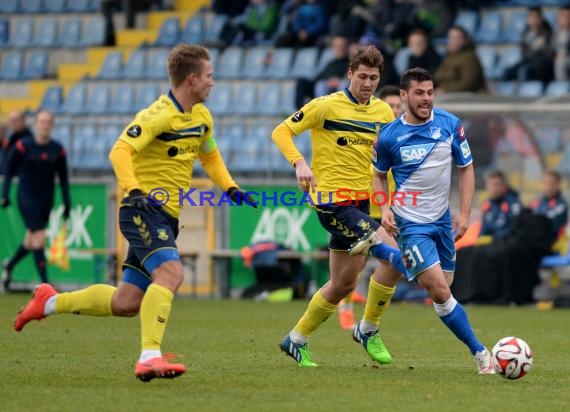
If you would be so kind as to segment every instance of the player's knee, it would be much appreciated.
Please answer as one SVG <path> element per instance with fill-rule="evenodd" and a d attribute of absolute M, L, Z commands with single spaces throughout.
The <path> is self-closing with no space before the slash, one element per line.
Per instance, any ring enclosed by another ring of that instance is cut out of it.
<path fill-rule="evenodd" d="M 356 279 L 338 279 L 331 281 L 331 285 L 335 293 L 341 296 L 345 296 L 349 293 L 353 291 L 356 286 Z"/>
<path fill-rule="evenodd" d="M 184 278 L 182 266 L 179 261 L 168 261 L 160 265 L 153 273 L 153 278 L 155 282 L 168 288 L 174 291 L 178 289 L 182 283 Z"/>
<path fill-rule="evenodd" d="M 447 285 L 450 286 L 452 285 L 454 278 L 454 272 L 450 271 L 445 271 L 443 272 Z"/>
<path fill-rule="evenodd" d="M 428 293 L 435 303 L 441 304 L 447 302 L 451 296 L 451 292 L 447 284 L 443 284 L 439 285 L 436 285 L 428 289 Z"/>
<path fill-rule="evenodd" d="M 112 304 L 112 311 L 114 316 L 127 317 L 133 317 L 139 314 L 140 306 L 140 301 L 125 301 L 113 299 Z"/>

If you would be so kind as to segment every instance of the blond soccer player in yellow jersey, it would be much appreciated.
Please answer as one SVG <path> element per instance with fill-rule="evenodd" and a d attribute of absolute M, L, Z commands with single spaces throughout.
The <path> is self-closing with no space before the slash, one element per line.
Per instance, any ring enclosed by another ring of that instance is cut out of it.
<path fill-rule="evenodd" d="M 214 140 L 212 116 L 204 104 L 214 84 L 212 67 L 208 50 L 198 45 L 181 44 L 172 49 L 168 58 L 168 72 L 172 89 L 166 94 L 161 96 L 147 108 L 142 110 L 124 130 L 111 150 L 110 157 L 119 184 L 126 194 L 121 203 L 119 221 L 120 229 L 129 243 L 129 250 L 123 265 L 122 281 L 117 287 L 100 284 L 69 293 L 58 293 L 50 284 L 41 284 L 36 290 L 34 297 L 17 316 L 14 327 L 19 332 L 30 320 L 39 320 L 49 315 L 67 313 L 97 316 L 118 316 L 131 317 L 140 313 L 142 351 L 135 368 L 135 376 L 144 382 L 156 378 L 172 378 L 183 374 L 187 368 L 182 364 L 169 362 L 170 357 L 162 354 L 161 345 L 171 310 L 173 298 L 183 279 L 183 270 L 175 242 L 178 232 L 178 218 L 182 208 L 179 196 L 179 189 L 186 193 L 190 187 L 194 163 L 197 157 L 212 180 L 223 189 L 232 200 L 239 202 L 245 195 L 230 175 Z M 154 189 L 166 190 L 170 197 L 168 203 L 151 195 Z"/>
<path fill-rule="evenodd" d="M 355 318 L 353 307 L 353 302 L 366 302 L 366 297 L 357 292 L 358 286 L 356 289 L 342 300 L 338 307 L 339 322 L 342 329 L 351 330 L 354 328 Z M 378 95 L 379 99 L 388 104 L 392 110 L 395 118 L 398 118 L 404 111 L 403 103 L 400 96 L 400 90 L 399 86 L 393 85 L 387 85 L 380 88 Z M 368 259 L 358 276 L 356 283 L 362 285 L 362 282 L 368 282 L 370 274 L 374 271 L 376 264 L 375 259 Z M 370 202 L 370 216 L 379 223 L 381 224 L 381 210 L 377 202 Z M 395 190 L 395 183 L 390 172 L 388 176 L 390 194 Z M 370 171 L 371 181 L 374 174 L 374 167 L 370 164 Z M 388 193 L 385 198 L 376 200 L 379 202 L 383 200 L 389 201 L 390 197 Z M 367 276 L 362 276 L 365 272 Z"/>
<path fill-rule="evenodd" d="M 364 46 L 357 49 L 350 59 L 348 74 L 350 84 L 347 89 L 312 100 L 273 131 L 272 138 L 288 161 L 295 167 L 298 187 L 310 195 L 321 224 L 331 235 L 329 244 L 330 254 L 330 281 L 314 294 L 306 311 L 291 332 L 285 336 L 280 345 L 281 350 L 294 359 L 302 367 L 318 366 L 311 358 L 307 341 L 310 334 L 334 313 L 340 301 L 354 289 L 357 275 L 367 256 L 351 256 L 347 253 L 353 242 L 371 236 L 380 225 L 369 216 L 369 200 L 361 200 L 369 195 L 370 177 L 369 169 L 373 143 L 382 124 L 390 122 L 395 118 L 389 106 L 373 96 L 380 79 L 383 66 L 383 55 L 373 46 Z M 374 361 L 384 364 L 391 363 L 392 359 L 380 338 L 378 327 L 379 320 L 394 291 L 394 287 L 404 267 L 403 260 L 394 240 L 384 232 L 383 241 L 369 249 L 383 259 L 370 281 L 368 298 L 363 319 L 354 329 L 353 338 L 361 344 Z M 293 137 L 310 128 L 313 151 L 312 166 L 308 165 L 294 143 Z"/>

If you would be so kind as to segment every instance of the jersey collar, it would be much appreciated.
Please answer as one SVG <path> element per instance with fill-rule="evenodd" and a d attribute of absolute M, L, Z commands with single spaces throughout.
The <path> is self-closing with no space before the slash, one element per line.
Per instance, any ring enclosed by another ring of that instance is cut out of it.
<path fill-rule="evenodd" d="M 417 124 L 412 124 L 408 123 L 405 119 L 405 114 L 407 113 L 403 113 L 401 116 L 400 114 L 400 119 L 403 124 L 409 126 L 421 126 L 433 121 L 434 117 L 434 113 L 433 108 L 429 119 L 423 123 Z"/>
<path fill-rule="evenodd" d="M 184 110 L 173 94 L 171 89 L 170 91 L 169 89 L 168 96 L 174 104 L 178 111 L 182 113 L 184 113 Z"/>
<path fill-rule="evenodd" d="M 360 105 L 360 104 L 352 94 L 349 89 L 348 87 L 344 89 L 344 92 L 349 99 L 349 100 L 355 104 Z M 367 105 L 371 104 L 370 103 L 370 98 L 366 104 Z"/>

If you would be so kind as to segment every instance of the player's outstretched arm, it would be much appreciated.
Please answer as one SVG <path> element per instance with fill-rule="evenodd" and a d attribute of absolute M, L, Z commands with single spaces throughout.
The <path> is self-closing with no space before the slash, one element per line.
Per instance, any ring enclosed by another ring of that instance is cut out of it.
<path fill-rule="evenodd" d="M 475 189 L 475 177 L 473 164 L 472 163 L 467 166 L 458 169 L 459 183 L 460 207 L 459 213 L 454 218 L 453 230 L 456 231 L 455 240 L 456 241 L 463 237 L 469 225 L 469 223 L 473 197 Z"/>

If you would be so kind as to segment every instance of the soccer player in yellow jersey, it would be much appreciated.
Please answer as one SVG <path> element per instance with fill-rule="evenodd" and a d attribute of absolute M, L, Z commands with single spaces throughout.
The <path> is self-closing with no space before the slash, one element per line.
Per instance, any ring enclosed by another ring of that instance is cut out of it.
<path fill-rule="evenodd" d="M 82 290 L 58 294 L 52 286 L 44 283 L 37 288 L 33 299 L 25 306 L 16 319 L 14 326 L 18 332 L 31 320 L 39 320 L 48 315 L 67 313 L 97 316 L 135 316 L 140 312 L 142 351 L 135 368 L 135 375 L 139 380 L 148 381 L 154 378 L 172 378 L 183 374 L 187 368 L 182 364 L 170 363 L 161 352 L 161 344 L 170 313 L 174 295 L 183 280 L 183 270 L 175 242 L 178 232 L 178 219 L 181 209 L 178 197 L 179 189 L 186 193 L 190 186 L 194 162 L 197 157 L 210 177 L 235 201 L 246 198 L 253 205 L 229 174 L 212 134 L 213 122 L 210 112 L 203 104 L 214 85 L 212 67 L 208 50 L 198 45 L 180 44 L 171 51 L 168 60 L 168 70 L 171 86 L 169 93 L 161 96 L 147 108 L 140 111 L 119 137 L 109 155 L 119 184 L 126 194 L 121 203 L 119 222 L 120 228 L 129 243 L 129 250 L 123 266 L 122 280 L 118 287 L 107 285 L 94 285 Z M 171 200 L 159 205 L 151 195 L 153 189 L 167 190 Z"/>
<path fill-rule="evenodd" d="M 363 195 L 368 196 L 371 181 L 369 169 L 373 143 L 382 124 L 390 122 L 394 119 L 390 106 L 373 97 L 383 68 L 383 55 L 373 46 L 359 47 L 351 57 L 348 72 L 350 84 L 347 89 L 312 100 L 273 131 L 272 138 L 288 161 L 295 167 L 299 189 L 309 192 L 321 224 L 331 235 L 329 244 L 330 254 L 330 281 L 314 294 L 306 311 L 294 328 L 281 342 L 280 348 L 302 367 L 318 366 L 311 358 L 307 341 L 310 334 L 335 312 L 340 301 L 354 289 L 357 275 L 367 256 L 351 256 L 347 253 L 353 242 L 371 235 L 380 225 L 369 216 L 369 200 L 363 200 Z M 370 280 L 368 298 L 363 319 L 353 329 L 353 338 L 359 342 L 374 361 L 384 364 L 391 363 L 392 359 L 380 338 L 379 329 L 379 320 L 394 291 L 394 287 L 400 275 L 405 269 L 402 257 L 393 238 L 384 232 L 383 242 L 374 246 L 376 256 L 382 255 L 384 259 Z M 308 165 L 292 139 L 307 129 L 311 130 L 313 153 L 312 167 Z"/>

